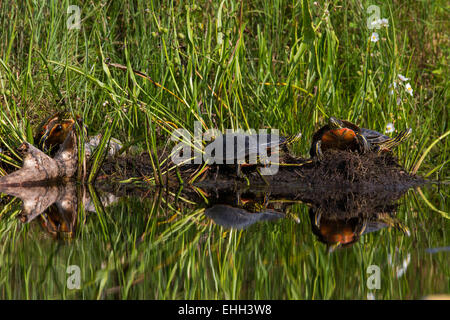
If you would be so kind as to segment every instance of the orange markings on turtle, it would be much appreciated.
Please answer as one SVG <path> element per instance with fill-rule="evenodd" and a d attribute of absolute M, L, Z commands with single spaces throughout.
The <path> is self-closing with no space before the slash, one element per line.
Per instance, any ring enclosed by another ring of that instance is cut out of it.
<path fill-rule="evenodd" d="M 74 120 L 65 120 L 60 123 L 60 124 L 56 125 L 51 129 L 46 142 L 49 146 L 54 146 L 63 143 L 70 131 L 70 130 L 75 122 Z"/>
<path fill-rule="evenodd" d="M 322 137 L 322 147 L 328 148 L 332 147 L 342 149 L 346 148 L 351 142 L 355 140 L 356 136 L 355 132 L 352 129 L 345 128 L 330 130 L 324 133 Z"/>
<path fill-rule="evenodd" d="M 337 243 L 346 244 L 354 241 L 356 236 L 354 232 L 350 226 L 337 226 L 333 225 L 323 224 L 320 228 L 320 232 L 324 238 L 329 243 Z"/>

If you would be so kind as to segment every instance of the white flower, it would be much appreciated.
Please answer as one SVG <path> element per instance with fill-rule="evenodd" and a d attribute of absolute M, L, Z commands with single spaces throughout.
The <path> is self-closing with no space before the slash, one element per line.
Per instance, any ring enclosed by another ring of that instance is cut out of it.
<path fill-rule="evenodd" d="M 413 90 L 410 84 L 408 82 L 405 86 L 406 91 L 412 96 L 413 96 Z"/>
<path fill-rule="evenodd" d="M 410 78 L 406 78 L 406 77 L 400 74 L 398 74 L 398 78 L 403 82 L 410 80 Z"/>
<path fill-rule="evenodd" d="M 103 101 L 105 102 L 101 105 L 104 107 L 110 103 L 107 101 Z"/>
<path fill-rule="evenodd" d="M 381 19 L 377 19 L 377 20 L 372 21 L 371 25 L 375 28 L 379 28 L 379 26 L 381 23 Z"/>
<path fill-rule="evenodd" d="M 388 19 L 384 18 L 382 19 L 378 19 L 371 22 L 371 26 L 376 29 L 379 29 L 381 27 L 387 27 L 389 26 L 389 22 Z"/>
<path fill-rule="evenodd" d="M 371 42 L 375 42 L 374 43 L 378 41 L 379 41 L 379 35 L 375 32 L 373 32 L 370 38 Z"/>
<path fill-rule="evenodd" d="M 394 94 L 394 90 L 392 88 L 389 92 L 390 95 L 393 95 Z"/>
<path fill-rule="evenodd" d="M 395 128 L 393 123 L 388 123 L 386 126 L 385 134 L 386 133 L 391 133 L 395 131 Z"/>

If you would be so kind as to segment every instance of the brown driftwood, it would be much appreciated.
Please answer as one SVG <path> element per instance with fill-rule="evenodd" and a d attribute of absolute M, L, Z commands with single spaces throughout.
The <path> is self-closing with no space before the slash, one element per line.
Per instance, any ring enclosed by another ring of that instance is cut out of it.
<path fill-rule="evenodd" d="M 24 162 L 22 168 L 6 176 L 0 178 L 0 189 L 7 187 L 14 187 L 29 186 L 51 181 L 73 177 L 77 169 L 77 147 L 75 133 L 71 132 L 62 145 L 53 159 L 40 150 L 25 141 L 18 149 L 24 154 Z"/>

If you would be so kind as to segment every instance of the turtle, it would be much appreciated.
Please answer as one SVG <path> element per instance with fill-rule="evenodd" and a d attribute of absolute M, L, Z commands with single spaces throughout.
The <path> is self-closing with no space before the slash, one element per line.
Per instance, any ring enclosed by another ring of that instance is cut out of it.
<path fill-rule="evenodd" d="M 362 235 L 380 230 L 387 227 L 392 227 L 409 237 L 411 234 L 407 226 L 403 224 L 400 220 L 394 217 L 389 212 L 378 212 L 371 217 L 363 217 L 339 218 L 341 219 L 332 218 L 330 212 L 323 212 L 322 208 L 311 208 L 309 210 L 312 232 L 317 236 L 319 240 L 327 245 L 329 253 L 333 251 L 337 248 L 348 247 L 357 242 Z"/>
<path fill-rule="evenodd" d="M 75 121 L 70 112 L 66 111 L 61 111 L 51 115 L 51 116 L 47 118 L 40 124 L 34 137 L 34 144 L 38 146 L 42 150 L 46 152 L 49 151 L 51 155 L 57 151 L 57 147 L 63 143 L 66 138 L 73 128 L 76 121 L 81 121 L 81 117 L 77 116 Z"/>
<path fill-rule="evenodd" d="M 287 153 L 289 152 L 288 146 L 301 138 L 301 133 L 291 136 L 283 136 L 271 133 L 247 134 L 238 132 L 236 133 L 228 133 L 218 136 L 213 142 L 206 146 L 205 152 L 212 155 L 211 161 L 219 165 L 224 164 L 236 166 L 236 174 L 239 178 L 243 178 L 241 167 L 246 166 L 264 165 L 273 160 L 272 156 L 280 150 Z M 257 167 L 257 171 L 265 182 L 267 182 L 260 172 Z M 278 158 L 276 163 L 279 163 Z"/>
<path fill-rule="evenodd" d="M 364 153 L 371 151 L 378 152 L 389 151 L 403 141 L 410 135 L 412 131 L 410 128 L 403 131 L 393 138 L 386 136 L 374 130 L 359 127 L 351 122 L 345 120 L 341 120 L 334 117 L 330 117 L 327 125 L 324 126 L 317 131 L 313 136 L 312 141 L 312 145 L 310 149 L 310 153 L 311 157 L 315 157 L 320 160 L 323 158 L 323 151 L 329 149 L 333 149 L 357 151 Z"/>
<path fill-rule="evenodd" d="M 65 140 L 68 135 L 74 128 L 74 124 L 77 122 L 84 131 L 86 133 L 87 129 L 85 125 L 82 123 L 81 116 L 77 115 L 74 120 L 71 113 L 67 111 L 62 111 L 54 114 L 43 121 L 37 129 L 37 133 L 34 138 L 34 143 L 42 150 L 46 152 L 49 151 L 51 155 L 54 155 L 58 148 Z M 102 137 L 101 133 L 95 136 L 89 137 L 85 136 L 85 154 L 88 158 L 100 144 Z M 109 147 L 106 154 L 111 157 L 119 153 L 123 145 L 118 139 L 111 138 L 109 142 Z"/>

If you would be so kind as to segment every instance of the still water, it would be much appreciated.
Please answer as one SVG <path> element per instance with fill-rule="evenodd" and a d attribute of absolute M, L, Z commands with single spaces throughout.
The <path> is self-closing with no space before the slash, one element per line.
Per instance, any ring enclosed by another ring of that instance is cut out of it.
<path fill-rule="evenodd" d="M 347 193 L 343 191 L 305 190 L 294 192 L 265 187 L 240 190 L 186 187 L 173 190 L 104 185 L 95 187 L 70 184 L 3 190 L 0 207 L 0 299 L 255 299 L 414 299 L 450 293 L 450 234 L 447 198 L 449 185 L 427 185 L 420 188 L 366 193 Z"/>

